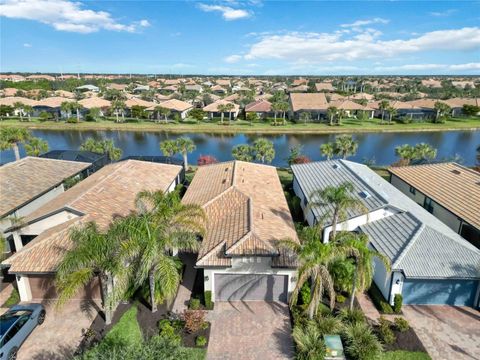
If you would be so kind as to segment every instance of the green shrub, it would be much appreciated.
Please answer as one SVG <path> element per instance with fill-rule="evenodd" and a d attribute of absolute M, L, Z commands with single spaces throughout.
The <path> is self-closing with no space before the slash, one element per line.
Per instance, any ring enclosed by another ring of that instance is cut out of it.
<path fill-rule="evenodd" d="M 195 341 L 196 346 L 199 347 L 205 347 L 207 345 L 207 341 L 206 337 L 202 336 L 198 336 Z"/>
<path fill-rule="evenodd" d="M 381 344 L 373 333 L 369 326 L 364 323 L 358 323 L 360 324 L 349 325 L 345 327 L 344 336 L 346 343 L 345 352 L 351 358 L 357 360 L 371 360 L 379 357 L 383 350 Z"/>
<path fill-rule="evenodd" d="M 73 123 L 77 123 L 77 119 L 72 117 L 73 118 L 67 118 L 65 122 L 70 124 Z"/>
<path fill-rule="evenodd" d="M 18 290 L 15 288 L 13 288 L 13 290 L 9 297 L 1 307 L 8 308 L 19 303 L 20 302 L 20 298 Z"/>
<path fill-rule="evenodd" d="M 159 321 L 159 336 L 172 342 L 176 344 L 180 344 L 181 342 L 181 337 L 177 330 L 174 327 L 170 321 L 166 319 Z"/>
<path fill-rule="evenodd" d="M 308 282 L 305 282 L 300 290 L 300 305 L 309 304 L 311 299 L 311 290 L 309 285 Z"/>
<path fill-rule="evenodd" d="M 396 314 L 401 313 L 401 310 L 403 302 L 403 298 L 401 294 L 395 294 L 394 298 L 394 302 L 393 309 Z"/>
<path fill-rule="evenodd" d="M 365 317 L 363 313 L 360 309 L 356 308 L 350 310 L 346 308 L 342 308 L 339 313 L 338 316 L 344 323 L 354 325 L 352 324 L 356 324 L 365 323 Z"/>
<path fill-rule="evenodd" d="M 390 305 L 384 298 L 382 294 L 378 288 L 373 282 L 372 285 L 369 290 L 368 292 L 372 301 L 378 310 L 382 313 L 387 314 L 393 314 L 393 309 Z"/>
<path fill-rule="evenodd" d="M 343 327 L 342 323 L 340 319 L 331 315 L 328 315 L 324 316 L 320 316 L 315 319 L 315 323 L 317 327 L 317 328 L 322 335 L 335 334 L 339 334 L 343 328 Z"/>
<path fill-rule="evenodd" d="M 399 317 L 398 317 L 394 319 L 394 321 L 395 327 L 401 332 L 405 332 L 409 330 L 410 326 L 408 322 L 408 321 L 403 318 Z"/>
<path fill-rule="evenodd" d="M 296 359 L 303 360 L 323 360 L 325 356 L 326 349 L 323 340 L 323 336 L 316 325 L 314 321 L 309 321 L 303 326 L 294 326 L 292 334 L 296 347 L 297 352 Z"/>
<path fill-rule="evenodd" d="M 340 294 L 336 295 L 336 302 L 340 304 L 342 304 L 346 301 L 346 297 Z"/>
<path fill-rule="evenodd" d="M 52 119 L 53 117 L 51 113 L 44 111 L 42 111 L 39 115 L 39 121 L 47 121 Z"/>
<path fill-rule="evenodd" d="M 200 309 L 200 300 L 196 298 L 191 298 L 189 302 L 189 309 L 196 310 Z"/>
<path fill-rule="evenodd" d="M 85 117 L 85 121 L 90 122 L 94 122 L 96 121 L 95 117 L 89 114 L 88 113 Z"/>
<path fill-rule="evenodd" d="M 214 305 L 212 301 L 212 292 L 208 290 L 204 292 L 205 305 L 207 310 L 212 310 Z"/>
<path fill-rule="evenodd" d="M 385 344 L 391 344 L 395 342 L 396 338 L 391 328 L 391 322 L 386 319 L 382 316 L 379 319 L 379 323 L 378 332 L 381 339 Z"/>

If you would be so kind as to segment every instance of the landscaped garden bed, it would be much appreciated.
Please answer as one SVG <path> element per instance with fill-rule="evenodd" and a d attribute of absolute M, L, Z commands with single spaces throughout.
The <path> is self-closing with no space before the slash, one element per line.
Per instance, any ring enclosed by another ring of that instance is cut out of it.
<path fill-rule="evenodd" d="M 212 295 L 211 291 L 204 291 L 204 273 L 203 269 L 197 269 L 196 275 L 189 303 L 189 309 L 194 310 L 213 310 L 214 304 L 211 299 Z"/>

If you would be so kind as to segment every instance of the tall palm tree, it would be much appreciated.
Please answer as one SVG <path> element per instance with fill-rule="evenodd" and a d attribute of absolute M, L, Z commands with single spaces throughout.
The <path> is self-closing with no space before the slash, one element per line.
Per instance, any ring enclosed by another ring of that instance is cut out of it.
<path fill-rule="evenodd" d="M 359 210 L 364 213 L 367 213 L 367 209 L 360 199 L 353 195 L 354 186 L 349 182 L 345 182 L 336 187 L 334 186 L 328 186 L 323 189 L 314 191 L 311 195 L 311 199 L 313 199 L 309 204 L 309 208 L 330 206 L 333 210 L 331 214 L 332 227 L 331 238 L 325 240 L 334 240 L 337 232 L 337 223 L 346 219 L 348 210 Z"/>
<path fill-rule="evenodd" d="M 181 137 L 176 140 L 176 147 L 181 154 L 182 154 L 184 162 L 184 170 L 187 171 L 188 167 L 188 153 L 189 153 L 193 152 L 196 148 L 195 144 L 194 144 L 193 140 L 187 137 Z"/>
<path fill-rule="evenodd" d="M 420 143 L 414 146 L 414 158 L 415 160 L 426 161 L 430 161 L 436 158 L 437 153 L 437 149 L 426 143 Z"/>
<path fill-rule="evenodd" d="M 25 149 L 28 156 L 38 156 L 48 151 L 49 147 L 48 142 L 39 138 L 35 137 L 32 137 L 25 145 Z"/>
<path fill-rule="evenodd" d="M 403 160 L 406 164 L 407 166 L 415 157 L 415 151 L 414 147 L 408 144 L 404 144 L 404 145 L 397 146 L 395 149 L 395 154 Z"/>
<path fill-rule="evenodd" d="M 93 138 L 88 138 L 80 145 L 79 149 L 83 151 L 90 151 L 96 153 L 103 154 L 107 154 L 110 160 L 115 161 L 121 158 L 123 152 L 121 148 L 116 147 L 112 139 L 108 139 L 96 140 Z"/>
<path fill-rule="evenodd" d="M 358 142 L 353 139 L 353 136 L 349 135 L 342 135 L 335 138 L 335 152 L 340 155 L 341 155 L 343 159 L 345 159 L 349 156 L 353 155 L 357 152 L 358 146 Z"/>
<path fill-rule="evenodd" d="M 273 125 L 276 126 L 277 124 L 277 115 L 280 110 L 279 109 L 280 105 L 280 101 L 274 101 L 271 105 L 271 109 L 274 113 L 274 120 Z"/>
<path fill-rule="evenodd" d="M 355 270 L 353 280 L 352 294 L 351 294 L 349 307 L 352 311 L 356 292 L 357 291 L 365 291 L 371 286 L 373 279 L 374 271 L 373 262 L 374 258 L 379 259 L 384 265 L 388 272 L 390 269 L 390 262 L 389 258 L 368 246 L 369 240 L 367 234 L 358 234 L 351 232 L 340 232 L 336 239 L 336 241 L 342 245 L 353 248 L 357 251 L 350 252 L 355 261 Z"/>
<path fill-rule="evenodd" d="M 171 157 L 175 155 L 175 154 L 179 152 L 177 145 L 177 142 L 174 140 L 165 140 L 159 144 L 160 149 L 164 156 Z"/>
<path fill-rule="evenodd" d="M 298 272 L 298 280 L 290 298 L 290 306 L 293 307 L 296 305 L 300 291 L 304 284 L 309 284 L 311 289 L 311 298 L 307 309 L 310 320 L 317 313 L 318 308 L 322 301 L 324 294 L 328 295 L 330 308 L 333 309 L 335 302 L 335 293 L 333 280 L 329 271 L 329 266 L 340 258 L 344 257 L 355 251 L 347 246 L 339 246 L 335 241 L 327 244 L 322 243 L 321 234 L 317 227 L 304 227 L 299 234 L 300 238 L 300 244 L 291 240 L 284 240 L 280 243 L 280 247 L 293 251 L 296 255 L 299 263 Z"/>
<path fill-rule="evenodd" d="M 389 101 L 385 100 L 382 100 L 379 105 L 379 108 L 382 112 L 381 122 L 383 123 L 384 122 L 385 112 L 390 106 L 390 105 Z"/>
<path fill-rule="evenodd" d="M 75 101 L 73 102 L 71 102 L 70 105 L 73 110 L 75 110 L 76 114 L 76 117 L 77 123 L 80 122 L 80 111 L 83 107 L 79 102 Z"/>
<path fill-rule="evenodd" d="M 19 144 L 24 143 L 30 139 L 31 137 L 30 133 L 24 128 L 18 128 L 6 127 L 0 129 L 0 149 L 2 151 L 11 149 L 14 151 L 15 159 L 20 161 Z"/>
<path fill-rule="evenodd" d="M 29 105 L 24 105 L 23 108 L 23 112 L 27 114 L 28 118 L 28 121 L 32 120 L 31 119 L 31 115 L 33 111 L 33 107 Z"/>
<path fill-rule="evenodd" d="M 70 299 L 77 293 L 79 289 L 89 284 L 95 277 L 99 277 L 102 297 L 102 305 L 105 317 L 105 321 L 107 325 L 111 323 L 113 307 L 117 298 L 113 289 L 113 279 L 115 276 L 115 286 L 121 289 L 124 282 L 119 280 L 124 278 L 126 268 L 124 262 L 120 256 L 120 245 L 115 237 L 100 231 L 94 222 L 89 222 L 82 226 L 72 228 L 69 234 L 69 238 L 73 244 L 72 248 L 68 250 L 57 268 L 56 280 L 56 284 L 59 294 L 58 305 L 60 306 Z"/>
<path fill-rule="evenodd" d="M 229 115 L 229 125 L 231 125 L 231 119 L 232 111 L 235 107 L 234 104 L 230 103 L 226 103 L 228 104 L 225 104 L 225 111 L 227 111 Z"/>
<path fill-rule="evenodd" d="M 145 191 L 137 194 L 137 212 L 121 220 L 113 226 L 115 234 L 122 240 L 122 256 L 128 259 L 132 267 L 133 284 L 137 287 L 141 286 L 148 280 L 152 312 L 157 312 L 157 303 L 174 298 L 181 279 L 180 271 L 181 267 L 177 257 L 172 255 L 176 250 L 195 252 L 200 246 L 196 236 L 205 234 L 205 215 L 203 209 L 197 205 L 186 205 L 181 203 L 179 193 L 175 191 L 166 194 L 161 191 L 153 192 Z"/>
<path fill-rule="evenodd" d="M 251 162 L 253 159 L 252 151 L 253 153 L 252 147 L 246 144 L 241 144 L 234 146 L 232 149 L 232 157 L 236 160 Z"/>
<path fill-rule="evenodd" d="M 14 102 L 13 106 L 14 110 L 17 110 L 19 115 L 20 115 L 20 121 L 23 121 L 23 117 L 24 109 L 25 105 L 22 102 L 18 101 L 16 102 Z"/>
<path fill-rule="evenodd" d="M 221 123 L 223 126 L 224 120 L 224 113 L 227 111 L 226 104 L 219 104 L 217 108 L 217 109 L 221 114 Z"/>
<path fill-rule="evenodd" d="M 338 110 L 337 121 L 337 125 L 341 125 L 341 123 L 342 119 L 346 117 L 347 115 L 347 113 L 345 109 L 340 109 Z"/>
<path fill-rule="evenodd" d="M 320 146 L 320 148 L 321 154 L 329 160 L 334 156 L 335 151 L 335 147 L 333 143 L 325 143 Z"/>
<path fill-rule="evenodd" d="M 254 141 L 252 148 L 254 155 L 255 153 L 255 158 L 263 163 L 271 163 L 275 156 L 275 150 L 272 142 L 268 140 L 265 138 L 259 138 Z"/>
<path fill-rule="evenodd" d="M 338 109 L 336 107 L 332 106 L 329 106 L 327 110 L 327 115 L 329 119 L 329 122 L 330 126 L 333 126 L 333 121 L 335 117 L 338 113 Z"/>
<path fill-rule="evenodd" d="M 117 123 L 120 122 L 119 119 L 119 113 L 121 113 L 122 117 L 122 119 L 124 119 L 125 109 L 126 109 L 126 105 L 122 100 L 118 99 L 116 99 L 116 100 L 112 102 L 112 109 L 114 110 L 116 117 L 116 121 Z"/>
<path fill-rule="evenodd" d="M 309 123 L 311 120 L 311 113 L 309 112 L 302 112 L 300 115 L 300 120 L 304 122 L 305 126 L 306 125 L 308 121 Z"/>
<path fill-rule="evenodd" d="M 288 111 L 290 107 L 288 102 L 284 101 L 280 101 L 278 105 L 278 110 L 282 112 L 283 121 L 283 125 L 286 125 L 286 114 Z"/>
<path fill-rule="evenodd" d="M 395 117 L 397 113 L 397 109 L 395 107 L 391 106 L 390 105 L 387 109 L 389 117 L 389 124 L 391 124 L 393 118 Z"/>
<path fill-rule="evenodd" d="M 60 107 L 62 112 L 63 112 L 67 115 L 67 119 L 69 119 L 71 114 L 72 108 L 71 103 L 69 101 L 66 101 L 62 102 Z"/>

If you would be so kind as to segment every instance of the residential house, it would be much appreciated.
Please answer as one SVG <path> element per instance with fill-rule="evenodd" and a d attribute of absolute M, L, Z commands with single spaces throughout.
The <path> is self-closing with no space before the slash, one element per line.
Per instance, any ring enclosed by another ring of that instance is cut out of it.
<path fill-rule="evenodd" d="M 0 167 L 0 232 L 7 240 L 8 247 L 7 252 L 14 252 L 21 248 L 24 244 L 20 239 L 14 239 L 11 234 L 4 232 L 14 224 L 30 214 L 46 203 L 64 192 L 64 180 L 79 176 L 92 165 L 88 162 L 84 162 L 48 159 L 36 157 L 26 157 L 20 160 L 6 164 Z"/>
<path fill-rule="evenodd" d="M 248 301 L 259 300 L 287 302 L 289 294 L 293 291 L 296 281 L 296 257 L 289 252 L 278 248 L 280 240 L 288 238 L 298 242 L 293 221 L 275 167 L 239 161 L 233 161 L 200 167 L 182 200 L 184 204 L 198 204 L 205 210 L 207 217 L 207 230 L 202 242 L 196 263 L 197 268 L 203 269 L 204 291 L 212 291 L 212 301 Z"/>
<path fill-rule="evenodd" d="M 80 103 L 86 111 L 83 111 L 83 113 L 93 108 L 98 108 L 100 111 L 100 116 L 105 116 L 110 108 L 111 106 L 111 101 L 98 97 L 92 97 L 90 98 L 86 98 L 79 101 L 79 105 Z"/>
<path fill-rule="evenodd" d="M 292 87 L 293 86 L 296 87 L 294 86 L 308 85 L 308 80 L 303 78 L 298 78 L 300 79 L 294 79 L 292 83 Z"/>
<path fill-rule="evenodd" d="M 335 107 L 340 110 L 344 110 L 348 117 L 355 117 L 362 112 L 366 113 L 369 118 L 373 118 L 375 110 L 371 107 L 367 105 L 362 105 L 347 99 L 342 100 L 332 101 L 328 103 L 328 107 Z"/>
<path fill-rule="evenodd" d="M 478 248 L 480 248 L 480 173 L 476 171 L 455 163 L 430 164 L 389 168 L 390 178 L 390 183 L 451 228 Z"/>
<path fill-rule="evenodd" d="M 326 98 L 324 93 L 290 93 L 290 110 L 291 108 L 290 117 L 293 119 L 299 119 L 302 112 L 309 112 L 314 120 L 320 121 L 322 119 L 326 118 L 327 109 L 329 106 Z"/>
<path fill-rule="evenodd" d="M 293 187 L 296 195 L 300 198 L 305 217 L 310 226 L 316 225 L 320 226 L 325 243 L 329 241 L 332 228 L 333 205 L 311 206 L 312 202 L 319 199 L 315 193 L 324 189 L 328 186 L 338 186 L 346 181 L 354 186 L 351 195 L 361 201 L 364 209 L 348 209 L 345 217 L 338 222 L 336 230 L 360 232 L 368 235 L 370 241 L 369 246 L 387 257 L 391 263 L 391 271 L 387 270 L 381 261 L 374 260 L 374 282 L 388 302 L 392 305 L 396 294 L 402 294 L 404 304 L 434 304 L 478 307 L 480 287 L 480 250 L 464 239 L 449 227 L 365 165 L 343 160 L 333 160 L 292 166 L 294 177 Z"/>
<path fill-rule="evenodd" d="M 292 93 L 304 93 L 308 92 L 309 88 L 308 85 L 297 85 L 299 86 L 294 86 L 287 89 L 287 92 Z"/>
<path fill-rule="evenodd" d="M 214 94 L 219 95 L 223 95 L 227 93 L 227 90 L 223 87 L 220 85 L 215 85 L 211 87 L 211 92 Z"/>
<path fill-rule="evenodd" d="M 442 86 L 441 82 L 440 80 L 432 79 L 423 79 L 422 81 L 421 79 L 421 84 L 426 87 L 435 88 L 441 88 Z"/>
<path fill-rule="evenodd" d="M 85 92 L 86 91 L 90 91 L 96 93 L 98 93 L 100 90 L 100 88 L 94 85 L 88 84 L 84 85 L 83 85 L 76 88 L 76 90 Z"/>
<path fill-rule="evenodd" d="M 54 76 L 43 74 L 35 74 L 26 77 L 26 80 L 34 81 L 45 80 L 50 81 L 54 81 L 56 80 Z"/>
<path fill-rule="evenodd" d="M 212 119 L 216 117 L 221 117 L 221 113 L 219 109 L 220 104 L 221 105 L 225 105 L 230 104 L 234 107 L 233 108 L 230 112 L 226 112 L 224 113 L 228 119 L 229 115 L 230 117 L 231 115 L 234 120 L 238 115 L 239 109 L 239 105 L 236 104 L 232 102 L 221 99 L 208 105 L 203 108 L 203 111 L 207 113 L 209 118 Z"/>
<path fill-rule="evenodd" d="M 260 119 L 264 119 L 268 117 L 273 117 L 273 113 L 271 107 L 272 104 L 269 101 L 264 99 L 260 99 L 260 100 L 255 101 L 246 105 L 245 108 L 245 112 L 247 116 L 249 112 L 250 113 L 256 113 L 257 115 Z"/>
<path fill-rule="evenodd" d="M 322 82 L 318 83 L 315 83 L 315 88 L 317 92 L 334 92 L 335 90 L 332 83 L 328 82 Z"/>
<path fill-rule="evenodd" d="M 141 191 L 172 191 L 178 183 L 182 167 L 178 166 L 132 160 L 127 160 L 108 165 L 24 217 L 23 222 L 13 230 L 14 238 L 28 237 L 34 239 L 1 264 L 8 269 L 9 274 L 15 274 L 21 301 L 43 301 L 57 298 L 54 280 L 57 267 L 64 255 L 73 246 L 68 234 L 72 228 L 94 221 L 101 231 L 105 231 L 115 217 L 127 215 L 135 210 L 135 197 Z M 96 280 L 74 295 L 74 299 L 99 299 L 98 284 Z M 45 162 L 53 160 L 40 159 Z"/>
<path fill-rule="evenodd" d="M 189 103 L 179 100 L 175 99 L 171 99 L 162 102 L 146 109 L 148 111 L 155 111 L 155 108 L 159 106 L 170 110 L 172 114 L 178 114 L 178 115 L 181 119 L 185 119 L 187 117 L 188 113 L 193 107 L 193 105 Z"/>

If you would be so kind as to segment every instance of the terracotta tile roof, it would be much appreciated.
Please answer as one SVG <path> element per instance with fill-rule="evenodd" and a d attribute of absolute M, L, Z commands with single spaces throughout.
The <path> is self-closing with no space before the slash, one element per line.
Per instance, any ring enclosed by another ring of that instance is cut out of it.
<path fill-rule="evenodd" d="M 169 99 L 171 100 L 164 101 L 159 104 L 157 104 L 154 106 L 147 109 L 148 110 L 153 110 L 158 106 L 172 110 L 180 112 L 186 111 L 187 110 L 193 108 L 193 105 L 189 103 L 180 100 L 174 99 Z"/>
<path fill-rule="evenodd" d="M 26 157 L 21 160 L 6 164 L 0 167 L 0 216 L 4 216 L 52 188 L 59 185 L 66 179 L 77 174 L 91 165 L 90 163 L 61 160 L 33 157 Z"/>
<path fill-rule="evenodd" d="M 33 106 L 37 105 L 38 102 L 29 98 L 12 96 L 13 97 L 10 97 L 0 98 L 0 105 L 4 105 L 13 106 L 14 103 L 19 102 L 24 103 L 22 104 Z"/>
<path fill-rule="evenodd" d="M 339 109 L 348 110 L 358 110 L 371 111 L 374 109 L 368 106 L 364 106 L 353 101 L 349 100 L 336 100 L 338 101 L 333 101 L 328 104 L 329 108 L 331 106 Z"/>
<path fill-rule="evenodd" d="M 271 106 L 272 104 L 268 101 L 264 99 L 260 99 L 245 106 L 245 111 L 248 112 L 270 112 L 271 110 Z"/>
<path fill-rule="evenodd" d="M 334 87 L 333 87 L 332 83 L 327 82 L 324 82 L 320 83 L 316 83 L 315 86 L 316 90 L 319 91 L 334 91 Z"/>
<path fill-rule="evenodd" d="M 307 110 L 305 111 L 312 110 L 325 110 L 329 107 L 324 93 L 291 93 L 290 95 L 291 107 L 294 112 L 298 111 Z"/>
<path fill-rule="evenodd" d="M 107 100 L 97 97 L 90 97 L 92 98 L 88 98 L 80 100 L 79 103 L 84 107 L 88 109 L 95 108 L 108 108 L 111 106 L 111 102 Z"/>
<path fill-rule="evenodd" d="M 66 98 L 71 98 L 71 99 L 75 98 L 75 94 L 69 91 L 62 90 L 58 90 L 54 93 L 58 96 Z"/>
<path fill-rule="evenodd" d="M 30 243 L 3 263 L 11 266 L 10 272 L 19 272 L 23 273 L 36 272 L 54 272 L 65 251 L 72 245 L 67 234 L 73 226 L 77 226 L 88 221 L 95 221 L 101 230 L 105 230 L 115 216 L 125 216 L 135 209 L 135 198 L 138 192 L 145 190 L 155 191 L 159 190 L 166 191 L 181 170 L 180 166 L 155 163 L 132 160 L 128 160 L 106 166 L 48 203 L 26 218 L 25 223 L 60 209 L 69 208 L 84 214 L 43 232 Z"/>
<path fill-rule="evenodd" d="M 158 105 L 157 103 L 146 101 L 138 98 L 132 97 L 125 101 L 125 103 L 126 107 L 130 108 L 133 106 L 140 106 L 148 108 L 154 106 Z"/>
<path fill-rule="evenodd" d="M 390 172 L 435 201 L 456 215 L 480 230 L 480 173 L 455 163 L 441 163 L 439 164 L 432 164 L 389 168 Z"/>
<path fill-rule="evenodd" d="M 203 111 L 208 112 L 219 112 L 218 107 L 219 105 L 224 104 L 222 105 L 230 104 L 234 105 L 234 107 L 231 111 L 234 113 L 239 111 L 239 105 L 235 104 L 235 103 L 224 100 L 219 100 L 215 102 L 208 105 L 203 108 Z"/>
<path fill-rule="evenodd" d="M 275 168 L 270 166 L 238 161 L 232 161 L 199 168 L 183 199 L 184 203 L 189 204 L 194 203 L 202 206 L 206 211 L 208 220 L 207 233 L 203 240 L 197 262 L 197 266 L 231 266 L 231 256 L 272 255 L 276 267 L 296 267 L 296 259 L 291 255 L 277 249 L 278 241 L 287 238 L 298 241 L 289 209 Z"/>
<path fill-rule="evenodd" d="M 51 97 L 39 100 L 36 105 L 37 106 L 41 106 L 55 108 L 59 108 L 63 102 L 72 102 L 75 100 L 71 99 L 62 97 L 58 96 L 59 97 Z"/>

